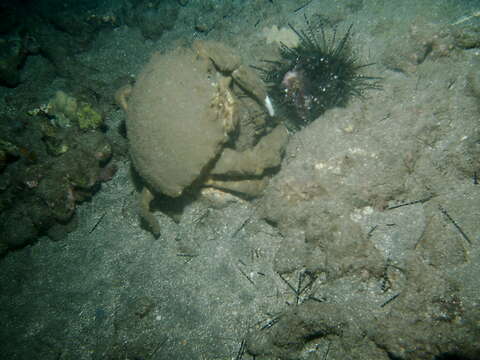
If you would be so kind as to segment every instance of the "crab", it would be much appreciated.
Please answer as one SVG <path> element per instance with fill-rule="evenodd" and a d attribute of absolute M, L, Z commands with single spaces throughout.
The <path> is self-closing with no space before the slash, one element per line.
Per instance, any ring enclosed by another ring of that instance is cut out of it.
<path fill-rule="evenodd" d="M 126 125 L 133 165 L 145 183 L 141 196 L 141 215 L 146 221 L 152 233 L 157 237 L 160 233 L 160 226 L 150 209 L 150 204 L 157 193 L 178 198 L 188 190 L 209 187 L 242 195 L 247 198 L 259 196 L 267 184 L 266 169 L 279 168 L 288 137 L 287 131 L 282 124 L 270 129 L 266 123 L 267 116 L 273 116 L 273 110 L 263 82 L 252 69 L 242 64 L 240 57 L 222 43 L 211 41 L 195 41 L 192 48 L 180 48 L 165 54 L 155 54 L 142 71 L 133 87 L 129 85 L 118 90 L 116 96 L 117 102 L 127 113 Z"/>

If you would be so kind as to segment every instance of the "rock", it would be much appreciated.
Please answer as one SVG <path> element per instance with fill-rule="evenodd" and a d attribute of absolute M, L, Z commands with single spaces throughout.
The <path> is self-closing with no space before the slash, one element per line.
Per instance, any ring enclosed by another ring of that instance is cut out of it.
<path fill-rule="evenodd" d="M 134 8 L 129 10 L 127 16 L 127 23 L 132 26 L 136 26 L 140 28 L 142 34 L 145 38 L 154 40 L 160 38 L 164 32 L 172 28 L 175 23 L 178 16 L 178 4 L 172 1 L 151 1 L 147 2 L 140 2 L 139 5 Z"/>
<path fill-rule="evenodd" d="M 20 69 L 26 57 L 26 53 L 24 50 L 21 39 L 13 38 L 0 38 L 0 84 L 4 86 L 13 87 L 17 86 L 20 82 Z"/>
<path fill-rule="evenodd" d="M 5 34 L 10 32 L 18 25 L 19 21 L 19 16 L 16 9 L 12 5 L 2 4 L 0 6 L 0 34 Z"/>
<path fill-rule="evenodd" d="M 468 73 L 467 78 L 467 85 L 469 90 L 471 94 L 480 99 L 480 71 L 479 73 L 480 68 L 480 64 L 475 64 L 474 69 Z"/>
<path fill-rule="evenodd" d="M 38 235 L 38 231 L 30 218 L 18 207 L 5 212 L 3 212 L 0 222 L 0 228 L 2 231 L 2 238 L 0 241 L 0 248 L 15 248 L 23 246 L 35 239 Z M 23 224 L 20 227 L 19 224 Z"/>
<path fill-rule="evenodd" d="M 466 49 L 476 48 L 480 46 L 480 27 L 463 27 L 459 29 L 457 29 L 454 33 L 455 45 L 461 48 Z"/>

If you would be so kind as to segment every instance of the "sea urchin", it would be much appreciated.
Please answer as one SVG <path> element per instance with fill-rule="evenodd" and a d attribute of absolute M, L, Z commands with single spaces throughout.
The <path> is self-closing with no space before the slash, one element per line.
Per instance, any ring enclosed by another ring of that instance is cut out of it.
<path fill-rule="evenodd" d="M 293 48 L 282 44 L 280 49 L 281 59 L 277 61 L 263 60 L 271 65 L 268 69 L 260 68 L 269 87 L 269 95 L 272 99 L 277 112 L 286 119 L 287 126 L 292 130 L 296 130 L 310 123 L 328 109 L 338 106 L 344 106 L 352 96 L 362 97 L 364 89 L 379 89 L 378 77 L 365 76 L 360 73 L 360 69 L 373 64 L 359 64 L 357 59 L 352 53 L 348 43 L 351 37 L 351 25 L 341 39 L 336 37 L 336 29 L 328 38 L 322 25 L 316 34 L 310 24 L 307 30 L 298 31 L 293 26 L 289 25 L 299 38 L 299 45 Z"/>

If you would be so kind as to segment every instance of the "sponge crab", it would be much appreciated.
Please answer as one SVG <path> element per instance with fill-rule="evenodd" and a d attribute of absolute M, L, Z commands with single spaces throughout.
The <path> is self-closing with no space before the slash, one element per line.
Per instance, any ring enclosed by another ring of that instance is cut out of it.
<path fill-rule="evenodd" d="M 141 215 L 146 221 L 155 237 L 160 234 L 160 226 L 150 210 L 150 203 L 158 193 L 171 197 L 178 197 L 190 190 L 208 186 L 249 197 L 258 196 L 266 185 L 268 169 L 277 168 L 280 164 L 288 136 L 285 127 L 280 125 L 272 129 L 267 126 L 266 118 L 274 114 L 263 82 L 252 69 L 242 64 L 240 57 L 222 43 L 211 41 L 195 41 L 192 48 L 178 48 L 166 54 L 155 54 L 140 74 L 134 86 L 122 87 L 117 93 L 117 101 L 127 113 L 126 125 L 133 165 L 145 183 L 141 197 Z"/>

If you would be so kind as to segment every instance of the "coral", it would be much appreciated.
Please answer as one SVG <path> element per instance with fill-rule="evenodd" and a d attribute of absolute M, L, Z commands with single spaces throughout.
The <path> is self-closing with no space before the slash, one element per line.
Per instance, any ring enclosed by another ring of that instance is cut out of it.
<path fill-rule="evenodd" d="M 75 116 L 77 109 L 77 100 L 73 97 L 70 96 L 61 90 L 60 90 L 55 93 L 55 95 L 49 102 L 46 108 L 48 115 L 53 116 L 53 120 L 55 125 L 59 127 L 63 128 L 71 126 L 73 120 Z"/>
<path fill-rule="evenodd" d="M 67 152 L 70 148 L 68 143 L 66 140 L 64 135 L 60 129 L 47 121 L 44 121 L 40 123 L 40 128 L 43 135 L 43 140 L 45 143 L 48 154 L 54 156 L 58 156 Z"/>
<path fill-rule="evenodd" d="M 103 123 L 103 119 L 101 114 L 92 108 L 90 104 L 81 102 L 79 106 L 75 115 L 78 123 L 79 128 L 83 130 L 99 128 Z"/>
<path fill-rule="evenodd" d="M 75 124 L 82 130 L 93 129 L 99 128 L 103 122 L 103 118 L 101 114 L 94 109 L 92 105 L 86 102 L 79 101 L 74 97 L 69 95 L 62 90 L 58 90 L 48 104 L 44 104 L 35 109 L 28 111 L 29 116 L 34 116 L 44 114 L 49 118 L 52 125 L 58 128 L 67 128 Z"/>

